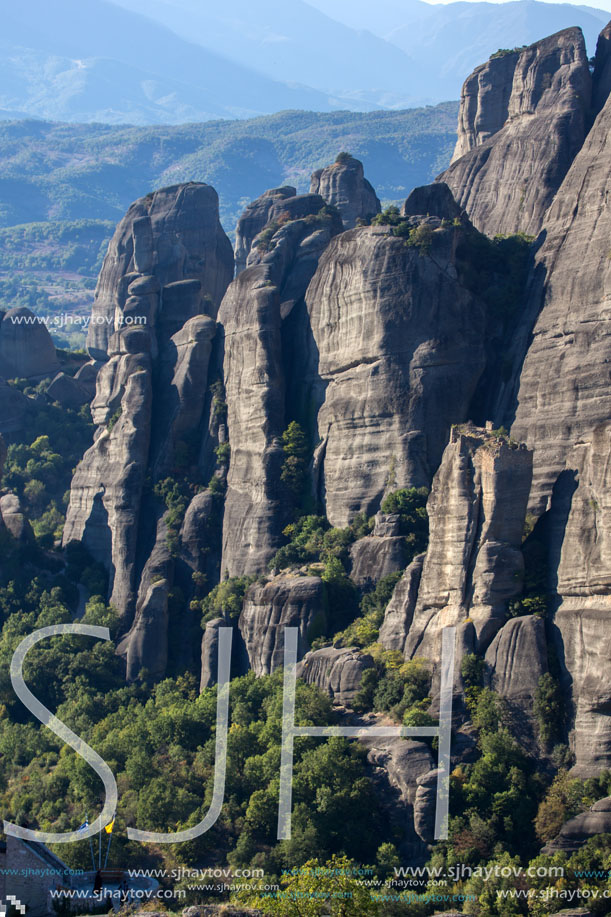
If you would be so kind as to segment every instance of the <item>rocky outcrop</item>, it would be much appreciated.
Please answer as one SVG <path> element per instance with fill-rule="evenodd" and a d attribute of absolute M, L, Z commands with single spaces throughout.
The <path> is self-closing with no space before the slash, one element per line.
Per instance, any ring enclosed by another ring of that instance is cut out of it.
<path fill-rule="evenodd" d="M 434 839 L 437 786 L 441 770 L 433 769 L 417 778 L 417 788 L 414 803 L 414 829 L 421 840 L 430 844 Z"/>
<path fill-rule="evenodd" d="M 234 250 L 236 276 L 245 269 L 248 257 L 254 240 L 270 221 L 270 214 L 275 204 L 280 203 L 288 198 L 296 195 L 296 189 L 290 186 L 286 186 L 269 190 L 247 206 L 244 212 L 239 219 L 236 228 L 236 240 Z"/>
<path fill-rule="evenodd" d="M 441 180 L 433 184 L 414 188 L 404 203 L 402 209 L 402 215 L 407 217 L 412 216 L 429 216 L 433 215 L 446 220 L 453 221 L 457 219 L 467 222 L 466 215 L 455 199 L 447 184 Z"/>
<path fill-rule="evenodd" d="M 0 375 L 6 379 L 24 378 L 31 379 L 42 379 L 56 373 L 59 368 L 59 363 L 54 344 L 45 324 L 41 321 L 28 309 L 24 307 L 9 309 L 6 313 L 0 313 Z"/>
<path fill-rule="evenodd" d="M 57 402 L 64 407 L 76 409 L 92 400 L 93 395 L 90 389 L 81 385 L 77 379 L 63 372 L 59 372 L 53 379 L 47 388 L 46 393 L 52 401 Z"/>
<path fill-rule="evenodd" d="M 379 635 L 379 641 L 385 649 L 398 651 L 403 653 L 407 636 L 410 630 L 416 605 L 425 554 L 419 554 L 410 564 L 396 586 L 391 599 L 386 609 Z"/>
<path fill-rule="evenodd" d="M 197 475 L 198 448 L 207 427 L 208 371 L 216 322 L 205 311 L 214 313 L 219 299 L 232 274 L 231 248 L 219 225 L 216 194 L 209 186 L 190 184 L 160 191 L 134 204 L 116 232 L 101 273 L 93 319 L 111 315 L 111 336 L 98 344 L 107 359 L 98 374 L 92 416 L 97 428 L 93 443 L 74 473 L 63 541 L 82 540 L 93 556 L 109 569 L 112 600 L 126 629 L 134 624 L 123 646 L 130 676 L 144 667 L 154 674 L 162 673 L 167 652 L 167 596 L 172 586 L 166 570 L 153 570 L 157 580 L 149 582 L 146 575 L 138 588 L 139 574 L 156 563 L 154 545 L 160 550 L 166 538 L 154 530 L 162 508 L 148 491 L 181 465 Z M 94 321 L 90 327 L 103 328 Z"/>
<path fill-rule="evenodd" d="M 541 852 L 549 856 L 562 852 L 569 854 L 577 851 L 591 838 L 611 833 L 611 796 L 596 801 L 586 812 L 581 813 L 565 822 L 556 838 L 546 844 Z"/>
<path fill-rule="evenodd" d="M 374 664 L 371 656 L 363 653 L 353 647 L 325 647 L 306 654 L 302 661 L 298 664 L 296 675 L 310 684 L 315 684 L 330 696 L 335 705 L 350 706 L 359 690 L 363 673 Z"/>
<path fill-rule="evenodd" d="M 224 332 L 224 370 L 228 428 L 231 453 L 223 528 L 223 552 L 222 569 L 232 575 L 257 574 L 266 570 L 269 561 L 282 542 L 282 530 L 287 524 L 291 510 L 290 497 L 280 479 L 283 455 L 281 437 L 292 418 L 287 413 L 287 394 L 295 362 L 288 358 L 293 335 L 286 330 L 293 321 L 292 314 L 300 303 L 320 257 L 333 235 L 342 230 L 338 215 L 317 216 L 324 203 L 318 195 L 303 195 L 282 201 L 282 206 L 292 208 L 287 219 L 264 244 L 254 247 L 249 258 L 250 267 L 239 275 L 228 289 L 218 316 Z M 298 347 L 302 348 L 305 342 L 299 340 Z"/>
<path fill-rule="evenodd" d="M 302 658 L 309 649 L 309 643 L 312 638 L 323 633 L 326 625 L 323 596 L 323 585 L 319 577 L 305 576 L 277 576 L 264 585 L 256 584 L 250 587 L 246 594 L 238 625 L 246 650 L 250 666 L 257 675 L 269 674 L 284 663 L 284 628 L 297 627 L 299 631 L 298 659 Z"/>
<path fill-rule="evenodd" d="M 374 528 L 372 534 L 358 539 L 350 549 L 351 567 L 351 579 L 361 588 L 371 588 L 381 579 L 389 574 L 401 571 L 405 568 L 408 554 L 406 540 L 400 533 L 401 524 L 399 514 L 385 514 L 380 512 L 376 514 Z"/>
<path fill-rule="evenodd" d="M 611 21 L 601 32 L 598 39 L 594 63 L 592 95 L 592 107 L 594 116 L 598 115 L 604 106 L 607 99 L 611 93 Z"/>
<path fill-rule="evenodd" d="M 510 619 L 500 630 L 484 655 L 487 666 L 486 681 L 491 689 L 506 701 L 512 720 L 513 731 L 519 736 L 522 745 L 532 744 L 538 735 L 534 715 L 534 704 L 540 679 L 548 670 L 545 624 L 542 618 L 532 615 Z"/>
<path fill-rule="evenodd" d="M 172 307 L 172 290 L 164 289 L 169 285 L 185 280 L 198 281 L 197 305 L 192 314 L 202 311 L 214 318 L 223 295 L 233 275 L 233 258 L 230 244 L 220 224 L 218 214 L 218 196 L 211 186 L 193 182 L 159 190 L 135 202 L 119 224 L 111 241 L 96 289 L 87 342 L 89 350 L 95 359 L 107 359 L 110 338 L 122 322 L 129 324 L 137 317 L 155 325 L 156 314 L 166 300 L 168 308 Z"/>
<path fill-rule="evenodd" d="M 23 511 L 19 498 L 13 493 L 3 495 L 0 499 L 0 515 L 4 526 L 11 536 L 21 543 L 32 543 L 35 539 L 30 523 Z"/>
<path fill-rule="evenodd" d="M 362 163 L 348 154 L 341 154 L 334 163 L 313 173 L 311 180 L 310 191 L 321 195 L 327 203 L 338 209 L 345 229 L 353 229 L 359 219 L 368 219 L 380 212 L 381 206 L 374 189 L 365 177 Z"/>
<path fill-rule="evenodd" d="M 217 683 L 219 641 L 220 637 L 219 633 L 219 629 L 228 625 L 222 617 L 217 617 L 207 622 L 205 626 L 201 650 L 201 667 L 200 692 Z"/>
<path fill-rule="evenodd" d="M 561 487 L 556 488 L 550 516 L 551 555 L 554 559 L 555 583 L 558 605 L 554 618 L 557 651 L 562 664 L 571 718 L 569 737 L 575 757 L 575 770 L 579 775 L 590 776 L 611 764 L 611 692 L 606 675 L 611 657 L 611 643 L 607 627 L 611 608 L 611 519 L 609 461 L 611 454 L 611 425 L 607 423 L 599 427 L 568 455 L 564 499 L 560 502 Z"/>
<path fill-rule="evenodd" d="M 611 180 L 610 138 L 611 126 L 611 99 L 600 113 L 550 209 L 545 225 L 545 240 L 537 255 L 537 269 L 518 347 L 527 348 L 515 395 L 516 411 L 511 433 L 534 449 L 534 477 L 531 508 L 538 515 L 549 506 L 554 484 L 565 467 L 568 455 L 576 443 L 587 441 L 595 427 L 608 419 L 608 401 L 611 390 L 608 366 L 609 357 L 607 336 L 609 313 L 608 293 L 611 283 L 611 262 L 608 257 L 608 239 L 611 232 L 611 213 L 605 202 Z"/>
<path fill-rule="evenodd" d="M 375 513 L 386 491 L 407 486 L 428 486 L 439 463 L 453 422 L 466 419 L 469 403 L 484 366 L 485 311 L 480 301 L 458 281 L 455 250 L 469 230 L 460 226 L 442 226 L 438 217 L 415 218 L 413 228 L 421 227 L 422 246 L 406 244 L 385 226 L 362 227 L 340 234 L 327 248 L 305 296 L 315 347 L 311 349 L 314 363 L 310 370 L 316 401 L 322 402 L 317 418 L 318 443 L 314 465 L 317 493 L 332 524 L 344 527 L 357 512 Z"/>
<path fill-rule="evenodd" d="M 523 572 L 523 558 L 520 548 L 532 471 L 532 453 L 523 446 L 491 431 L 466 425 L 454 429 L 433 483 L 427 506 L 430 530 L 429 547 L 423 562 L 419 585 L 417 586 L 418 567 L 413 564 L 397 587 L 398 592 L 389 605 L 381 634 L 384 644 L 398 649 L 404 639 L 403 650 L 406 657 L 421 656 L 437 662 L 441 649 L 441 632 L 445 626 L 459 626 L 459 651 L 486 648 L 505 620 L 508 601 L 520 592 Z"/>
<path fill-rule="evenodd" d="M 542 226 L 544 217 L 570 166 L 584 141 L 589 124 L 592 85 L 584 39 L 580 29 L 570 28 L 537 42 L 521 51 L 494 58 L 476 69 L 463 86 L 459 119 L 459 134 L 453 162 L 440 177 L 449 187 L 476 227 L 486 234 L 525 232 L 537 236 Z"/>

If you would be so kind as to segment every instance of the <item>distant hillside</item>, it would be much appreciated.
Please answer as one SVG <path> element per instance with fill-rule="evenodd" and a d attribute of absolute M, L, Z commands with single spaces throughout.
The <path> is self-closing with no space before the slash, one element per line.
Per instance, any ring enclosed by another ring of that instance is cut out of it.
<path fill-rule="evenodd" d="M 611 14 L 588 6 L 521 0 L 500 3 L 484 2 L 425 3 L 420 0 L 313 0 L 233 0 L 229 6 L 192 0 L 116 0 L 120 5 L 147 15 L 183 37 L 278 80 L 301 82 L 332 95 L 349 93 L 351 109 L 364 105 L 403 108 L 413 104 L 432 103 L 459 96 L 461 85 L 472 69 L 500 48 L 527 45 L 567 27 L 581 26 L 591 55 L 595 52 L 596 38 Z"/>
<path fill-rule="evenodd" d="M 411 188 L 429 181 L 448 165 L 456 138 L 457 103 L 449 102 L 434 107 L 393 112 L 358 113 L 342 112 L 324 114 L 295 111 L 244 121 L 212 121 L 201 124 L 141 128 L 49 123 L 41 121 L 0 122 L 0 228 L 0 290 L 0 310 L 18 304 L 41 310 L 88 312 L 91 305 L 93 282 L 112 228 L 133 200 L 156 188 L 186 180 L 206 181 L 219 192 L 223 225 L 230 234 L 244 206 L 266 189 L 288 183 L 303 191 L 308 190 L 311 171 L 334 160 L 338 152 L 346 150 L 359 157 L 382 200 L 403 200 Z"/>
<path fill-rule="evenodd" d="M 360 158 L 381 199 L 404 198 L 412 187 L 429 181 L 448 164 L 456 137 L 457 103 L 449 102 L 433 107 L 394 112 L 358 113 L 345 112 L 327 113 L 292 111 L 245 121 L 216 121 L 197 124 L 140 128 L 99 125 L 73 125 L 34 121 L 0 122 L 0 227 L 35 221 L 93 219 L 118 220 L 131 201 L 157 187 L 189 179 L 212 183 L 220 195 L 223 225 L 231 232 L 244 205 L 268 188 L 289 182 L 306 191 L 311 171 L 332 160 L 344 148 Z"/>
<path fill-rule="evenodd" d="M 206 49 L 180 37 L 158 23 L 103 0 L 52 0 L 28 0 L 27 4 L 4 7 L 0 37 L 0 108 L 55 120 L 118 123 L 174 123 L 223 117 L 247 117 L 288 108 L 312 108 L 325 111 L 342 107 L 342 103 L 304 85 L 288 85 L 249 67 L 246 63 L 227 59 L 216 48 Z M 371 54 L 371 46 L 386 44 L 372 35 L 362 50 Z M 348 27 L 337 24 L 344 45 L 353 33 Z M 395 46 L 387 46 L 398 59 L 409 64 L 407 57 Z M 406 80 L 412 71 L 405 70 Z"/>

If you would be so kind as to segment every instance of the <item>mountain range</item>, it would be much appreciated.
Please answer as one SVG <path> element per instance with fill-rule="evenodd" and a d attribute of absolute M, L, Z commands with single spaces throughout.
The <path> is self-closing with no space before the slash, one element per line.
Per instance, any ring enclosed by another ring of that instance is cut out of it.
<path fill-rule="evenodd" d="M 522 46 L 568 26 L 580 25 L 592 54 L 596 35 L 607 18 L 606 12 L 588 7 L 523 0 L 502 4 L 461 2 L 438 6 L 414 0 L 407 4 L 383 3 L 381 9 L 335 0 L 313 2 L 268 0 L 255 5 L 237 0 L 227 9 L 194 0 L 120 0 L 89 0 L 86 6 L 74 0 L 56 0 L 52 6 L 41 0 L 34 1 L 5 10 L 0 45 L 0 119 L 31 117 L 62 121 L 152 124 L 249 117 L 285 109 L 325 111 L 408 107 L 458 98 L 461 82 L 472 67 L 500 47 Z"/>

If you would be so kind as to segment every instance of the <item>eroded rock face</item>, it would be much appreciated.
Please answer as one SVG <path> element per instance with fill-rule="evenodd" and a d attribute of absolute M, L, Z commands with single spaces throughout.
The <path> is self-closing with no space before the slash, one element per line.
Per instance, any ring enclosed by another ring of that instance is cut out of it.
<path fill-rule="evenodd" d="M 436 662 L 441 654 L 441 634 L 444 627 L 455 625 L 459 628 L 459 651 L 480 650 L 488 645 L 505 620 L 508 600 L 520 592 L 524 561 L 520 548 L 532 470 L 532 453 L 522 445 L 509 443 L 502 437 L 470 425 L 453 429 L 439 469 L 436 473 L 427 506 L 430 530 L 429 546 L 423 563 L 416 603 L 414 599 L 418 569 L 412 565 L 398 586 L 397 598 L 391 601 L 382 633 L 385 645 L 399 648 L 403 638 L 402 627 L 407 627 L 403 649 L 406 657 L 422 656 Z"/>
<path fill-rule="evenodd" d="M 309 652 L 297 666 L 296 675 L 310 684 L 315 684 L 328 694 L 335 705 L 350 706 L 359 690 L 363 673 L 374 664 L 371 656 L 363 653 L 353 647 L 336 648 L 332 647 L 325 647 L 321 649 Z"/>
<path fill-rule="evenodd" d="M 481 303 L 458 281 L 455 249 L 466 230 L 461 227 L 442 228 L 440 218 L 414 219 L 414 227 L 424 226 L 431 246 L 409 246 L 384 226 L 361 227 L 339 235 L 327 248 L 305 296 L 314 340 L 312 375 L 316 399 L 322 402 L 317 418 L 318 446 L 314 457 L 318 494 L 333 525 L 345 526 L 357 512 L 375 513 L 386 491 L 408 486 L 428 486 L 441 458 L 452 423 L 466 418 L 469 403 L 484 365 L 485 312 Z"/>
<path fill-rule="evenodd" d="M 541 852 L 550 856 L 562 851 L 570 854 L 580 849 L 590 838 L 611 832 L 611 797 L 606 797 L 596 802 L 586 811 L 565 822 L 556 838 L 544 846 Z"/>
<path fill-rule="evenodd" d="M 611 691 L 606 674 L 611 656 L 608 622 L 611 611 L 611 520 L 609 459 L 611 455 L 611 425 L 607 423 L 595 429 L 592 435 L 569 454 L 566 473 L 569 483 L 564 507 L 552 511 L 552 518 L 563 517 L 563 525 L 552 527 L 552 556 L 559 557 L 556 580 L 559 606 L 554 616 L 558 653 L 564 669 L 566 687 L 572 701 L 572 717 L 570 737 L 577 773 L 590 776 L 609 766 L 611 759 Z"/>
<path fill-rule="evenodd" d="M 6 379 L 24 378 L 39 379 L 55 374 L 59 368 L 56 350 L 48 330 L 44 323 L 36 320 L 35 314 L 25 307 L 19 307 L 0 314 L 0 375 Z"/>
<path fill-rule="evenodd" d="M 514 729 L 523 745 L 531 744 L 538 734 L 534 718 L 534 703 L 540 678 L 548 671 L 545 624 L 542 618 L 532 615 L 510 619 L 500 630 L 484 655 L 488 667 L 486 677 L 488 685 L 508 703 Z"/>
<path fill-rule="evenodd" d="M 410 630 L 416 605 L 425 554 L 419 554 L 410 564 L 396 586 L 391 599 L 386 609 L 379 635 L 379 641 L 386 649 L 398 651 L 403 653 L 407 636 Z"/>
<path fill-rule="evenodd" d="M 607 100 L 552 205 L 545 223 L 545 240 L 537 255 L 537 271 L 531 292 L 521 346 L 528 346 L 517 388 L 515 421 L 512 426 L 512 435 L 526 442 L 535 452 L 533 490 L 530 503 L 537 516 L 548 507 L 554 484 L 563 469 L 574 444 L 588 440 L 593 429 L 608 419 L 608 402 L 611 391 L 608 336 L 609 303 L 608 292 L 611 286 L 611 262 L 608 257 L 608 239 L 611 232 L 611 213 L 605 202 L 611 180 L 610 134 L 611 128 L 611 100 Z"/>
<path fill-rule="evenodd" d="M 350 578 L 360 587 L 371 588 L 385 576 L 402 570 L 406 567 L 407 547 L 405 539 L 400 533 L 400 518 L 398 514 L 385 514 L 380 512 L 376 514 L 374 528 L 371 535 L 358 539 L 350 549 L 351 567 Z"/>
<path fill-rule="evenodd" d="M 311 178 L 310 191 L 321 195 L 327 203 L 333 205 L 339 210 L 345 230 L 355 228 L 358 219 L 367 219 L 380 212 L 381 206 L 374 189 L 365 177 L 362 163 L 346 153 L 340 160 L 322 169 L 315 171 Z"/>
<path fill-rule="evenodd" d="M 284 663 L 284 628 L 297 627 L 299 631 L 298 659 L 302 658 L 309 649 L 309 640 L 312 633 L 320 634 L 324 631 L 325 619 L 322 582 L 319 577 L 303 576 L 277 576 L 264 585 L 256 584 L 250 587 L 246 595 L 238 626 L 247 651 L 250 666 L 257 675 L 270 674 Z"/>
<path fill-rule="evenodd" d="M 248 257 L 254 240 L 270 221 L 270 215 L 275 204 L 280 203 L 290 197 L 296 196 L 296 189 L 290 186 L 283 187 L 269 190 L 247 206 L 244 212 L 239 219 L 236 228 L 236 239 L 234 251 L 236 275 L 245 269 Z"/>
<path fill-rule="evenodd" d="M 163 309 L 164 296 L 157 295 L 168 285 L 185 280 L 199 281 L 197 308 L 190 315 L 204 312 L 214 318 L 223 295 L 233 275 L 233 257 L 230 244 L 220 224 L 218 216 L 218 196 L 212 187 L 198 183 L 189 183 L 159 190 L 135 202 L 119 224 L 110 243 L 97 286 L 87 342 L 89 350 L 94 358 L 105 360 L 108 355 L 109 340 L 121 320 L 128 322 L 133 315 L 143 316 L 153 324 L 160 301 Z"/>
<path fill-rule="evenodd" d="M 212 311 L 232 273 L 231 248 L 219 225 L 216 193 L 207 186 L 191 184 L 157 192 L 133 205 L 117 231 L 102 269 L 93 316 L 111 315 L 113 332 L 104 344 L 105 362 L 97 375 L 96 394 L 91 407 L 97 429 L 93 443 L 74 473 L 63 541 L 81 540 L 110 573 L 111 597 L 126 629 L 134 624 L 124 645 L 130 678 L 142 667 L 161 675 L 167 654 L 167 597 L 172 585 L 169 571 L 155 566 L 167 535 L 154 532 L 160 508 L 150 493 L 156 483 L 166 477 L 188 452 L 195 467 L 199 442 L 205 430 L 209 364 L 216 323 L 204 310 Z M 142 323 L 128 321 L 135 317 L 147 319 Z M 149 583 L 147 569 L 157 578 Z M 152 486 L 145 493 L 147 478 Z"/>
<path fill-rule="evenodd" d="M 201 667 L 200 692 L 209 687 L 217 683 L 218 677 L 218 669 L 219 629 L 228 625 L 221 616 L 206 623 L 204 634 L 202 641 L 201 656 Z"/>
<path fill-rule="evenodd" d="M 580 29 L 571 27 L 540 41 L 521 51 L 494 58 L 477 68 L 463 86 L 459 119 L 459 135 L 452 164 L 440 177 L 449 187 L 476 227 L 485 234 L 525 232 L 536 236 L 541 228 L 544 216 L 585 138 L 589 123 L 592 85 L 584 39 Z"/>
<path fill-rule="evenodd" d="M 317 215 L 324 202 L 318 195 L 303 195 L 282 201 L 282 206 L 290 205 L 296 218 L 287 221 L 276 231 L 268 246 L 253 248 L 250 256 L 251 266 L 240 274 L 227 290 L 218 317 L 224 331 L 224 368 L 228 430 L 231 453 L 223 528 L 223 552 L 222 569 L 231 575 L 256 574 L 266 571 L 269 561 L 282 542 L 282 530 L 289 520 L 290 502 L 280 480 L 281 468 L 284 459 L 281 437 L 289 422 L 287 411 L 288 376 L 292 369 L 287 355 L 289 343 L 286 329 L 296 305 L 300 303 L 320 257 L 333 235 L 342 229 L 338 216 L 318 220 Z"/>

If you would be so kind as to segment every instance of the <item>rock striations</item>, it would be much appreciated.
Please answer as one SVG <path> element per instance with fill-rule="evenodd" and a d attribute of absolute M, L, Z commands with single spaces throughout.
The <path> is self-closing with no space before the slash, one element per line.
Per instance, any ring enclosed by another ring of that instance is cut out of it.
<path fill-rule="evenodd" d="M 317 363 L 310 370 L 319 380 L 313 395 L 320 403 L 316 423 L 318 444 L 314 459 L 315 486 L 332 525 L 346 525 L 357 512 L 375 513 L 386 491 L 407 486 L 428 486 L 441 458 L 452 422 L 467 420 L 469 403 L 485 364 L 485 312 L 482 304 L 459 280 L 455 253 L 466 231 L 462 227 L 444 226 L 438 217 L 411 217 L 414 227 L 422 227 L 422 245 L 408 245 L 385 226 L 360 227 L 336 237 L 326 250 L 305 296 Z"/>
<path fill-rule="evenodd" d="M 538 235 L 547 211 L 585 137 L 588 127 L 592 86 L 584 39 L 580 28 L 567 29 L 525 48 L 494 57 L 476 69 L 463 86 L 459 119 L 459 134 L 452 164 L 440 177 L 449 187 L 476 227 L 487 234 L 523 232 Z"/>
<path fill-rule="evenodd" d="M 92 413 L 97 429 L 94 442 L 78 467 L 73 480 L 63 542 L 82 541 L 94 557 L 108 568 L 111 582 L 110 597 L 126 629 L 137 615 L 131 632 L 122 644 L 131 678 L 144 666 L 153 674 L 163 674 L 167 659 L 168 603 L 172 580 L 172 559 L 167 545 L 170 532 L 151 490 L 185 465 L 197 468 L 199 443 L 206 420 L 209 360 L 216 329 L 214 318 L 218 302 L 234 271 L 230 245 L 219 224 L 217 193 L 207 186 L 190 184 L 160 191 L 134 204 L 116 232 L 103 266 L 94 307 L 90 347 L 106 360 L 98 375 Z"/>
<path fill-rule="evenodd" d="M 364 176 L 363 163 L 348 154 L 344 153 L 339 155 L 334 163 L 313 173 L 311 180 L 310 191 L 321 195 L 327 203 L 338 208 L 345 229 L 353 229 L 359 220 L 367 220 L 381 211 L 380 202 L 371 184 Z"/>
<path fill-rule="evenodd" d="M 497 433 L 466 425 L 453 429 L 440 466 L 435 476 L 428 503 L 430 542 L 426 556 L 415 559 L 406 571 L 388 608 L 380 639 L 390 649 L 400 649 L 406 657 L 422 656 L 435 662 L 440 658 L 442 629 L 451 625 L 459 627 L 461 644 L 466 652 L 484 651 L 506 619 L 509 600 L 520 593 L 523 573 L 523 558 L 520 548 L 532 471 L 532 452 Z"/>

